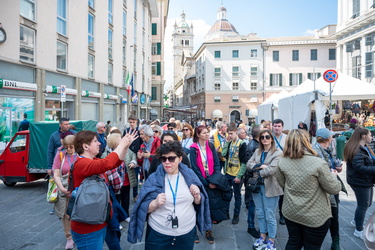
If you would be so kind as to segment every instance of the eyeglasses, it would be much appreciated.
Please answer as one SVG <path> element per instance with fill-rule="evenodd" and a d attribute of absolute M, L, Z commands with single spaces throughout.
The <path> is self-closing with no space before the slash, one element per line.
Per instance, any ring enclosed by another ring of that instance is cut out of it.
<path fill-rule="evenodd" d="M 167 160 L 171 163 L 175 162 L 175 158 L 176 160 L 177 156 L 168 156 L 170 157 L 161 156 L 160 158 L 162 162 L 166 162 Z"/>
<path fill-rule="evenodd" d="M 269 135 L 265 135 L 267 136 L 260 136 L 260 139 L 263 140 L 270 140 L 271 138 L 271 136 Z"/>
<path fill-rule="evenodd" d="M 173 131 L 175 129 L 173 127 L 169 127 L 168 130 Z"/>
<path fill-rule="evenodd" d="M 67 149 L 74 149 L 74 145 L 68 145 L 63 148 Z"/>
<path fill-rule="evenodd" d="M 183 129 L 183 131 L 189 131 L 189 129 Z"/>

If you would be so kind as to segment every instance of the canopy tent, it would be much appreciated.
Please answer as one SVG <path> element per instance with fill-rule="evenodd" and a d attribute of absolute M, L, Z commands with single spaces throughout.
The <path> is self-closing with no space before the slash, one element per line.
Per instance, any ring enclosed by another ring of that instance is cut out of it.
<path fill-rule="evenodd" d="M 317 128 L 324 127 L 324 117 L 328 106 L 329 96 L 329 83 L 327 82 L 322 77 L 315 81 L 315 85 L 316 95 L 314 92 L 314 82 L 307 80 L 290 92 L 289 96 L 279 99 L 279 118 L 284 121 L 284 128 L 289 130 L 297 127 L 298 123 L 301 121 L 309 125 L 310 123 L 311 107 L 314 102 L 317 121 Z M 332 101 L 343 100 L 360 100 L 375 99 L 375 85 L 370 84 L 341 73 L 336 82 L 332 83 Z"/>
<path fill-rule="evenodd" d="M 290 94 L 286 90 L 282 90 L 281 92 L 273 94 L 266 100 L 261 104 L 258 107 L 258 119 L 261 120 L 265 120 L 272 121 L 274 117 L 278 117 L 278 103 L 279 99 L 283 98 L 289 95 Z"/>

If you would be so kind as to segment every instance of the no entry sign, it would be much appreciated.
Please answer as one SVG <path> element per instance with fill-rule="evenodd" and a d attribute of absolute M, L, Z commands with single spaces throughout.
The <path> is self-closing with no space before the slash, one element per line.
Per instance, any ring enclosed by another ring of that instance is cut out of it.
<path fill-rule="evenodd" d="M 328 70 L 323 73 L 323 77 L 325 81 L 330 82 L 334 82 L 336 81 L 338 77 L 338 73 L 334 70 L 332 69 L 330 69 Z"/>

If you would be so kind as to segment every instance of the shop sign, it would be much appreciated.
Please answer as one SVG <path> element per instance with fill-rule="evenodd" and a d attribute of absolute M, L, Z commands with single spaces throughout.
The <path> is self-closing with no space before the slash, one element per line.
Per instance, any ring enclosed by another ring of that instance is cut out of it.
<path fill-rule="evenodd" d="M 32 91 L 37 91 L 37 84 L 31 83 L 20 82 L 7 80 L 5 79 L 0 79 L 0 90 L 1 88 L 8 89 L 14 89 Z"/>
<path fill-rule="evenodd" d="M 81 96 L 86 97 L 100 98 L 101 97 L 101 93 L 100 93 L 89 91 L 82 90 Z"/>
<path fill-rule="evenodd" d="M 47 93 L 60 94 L 61 94 L 61 88 L 60 86 L 46 85 L 46 89 L 45 89 Z M 65 91 L 66 95 L 77 95 L 77 91 L 76 89 L 66 88 L 65 87 Z"/>
<path fill-rule="evenodd" d="M 136 93 L 131 99 L 131 100 L 133 104 L 137 104 L 138 102 L 138 96 Z"/>
<path fill-rule="evenodd" d="M 143 104 L 146 102 L 146 97 L 143 93 L 140 98 L 140 103 Z"/>
<path fill-rule="evenodd" d="M 118 98 L 118 96 L 117 95 L 105 94 L 104 95 L 104 99 L 106 99 L 117 100 Z"/>

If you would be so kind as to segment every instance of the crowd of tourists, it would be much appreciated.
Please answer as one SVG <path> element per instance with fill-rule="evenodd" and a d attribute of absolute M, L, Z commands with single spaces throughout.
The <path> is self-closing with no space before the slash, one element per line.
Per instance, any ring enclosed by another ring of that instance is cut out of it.
<path fill-rule="evenodd" d="M 123 131 L 102 122 L 97 123 L 96 132 L 88 131 L 76 132 L 70 128 L 68 119 L 61 118 L 59 130 L 52 134 L 48 147 L 49 172 L 55 180 L 59 191 L 59 198 L 52 211 L 61 219 L 66 239 L 66 249 L 103 249 L 104 241 L 110 249 L 121 249 L 120 242 L 123 226 L 127 225 L 127 239 L 131 244 L 145 239 L 145 249 L 193 249 L 195 244 L 199 243 L 201 235 L 211 244 L 215 243 L 215 225 L 230 219 L 233 225 L 239 224 L 242 202 L 241 190 L 244 186 L 244 203 L 247 209 L 247 231 L 254 239 L 253 250 L 268 250 L 281 249 L 276 243 L 278 223 L 286 226 L 289 236 L 285 249 L 320 249 L 328 232 L 331 236 L 331 250 L 340 249 L 339 205 L 339 191 L 347 193 L 346 188 L 339 176 L 343 165 L 332 153 L 332 134 L 326 127 L 316 130 L 316 142 L 311 146 L 309 133 L 303 124 L 297 129 L 285 132 L 283 120 L 267 121 L 251 128 L 242 123 L 228 123 L 217 121 L 212 128 L 203 122 L 192 124 L 171 118 L 163 127 L 158 119 L 147 124 L 131 114 L 128 118 L 129 126 Z M 354 236 L 363 238 L 364 221 L 366 212 L 372 202 L 375 168 L 375 154 L 369 146 L 373 137 L 368 129 L 358 126 L 345 146 L 344 155 L 347 168 L 347 182 L 354 192 L 357 200 L 357 206 L 353 216 Z M 110 195 L 110 210 L 106 221 L 94 224 L 71 220 L 66 212 L 73 190 L 80 187 L 86 178 L 98 174 L 108 186 Z M 73 185 L 68 181 L 70 174 Z M 130 210 L 131 200 L 134 204 Z M 234 205 L 230 206 L 234 197 Z"/>

